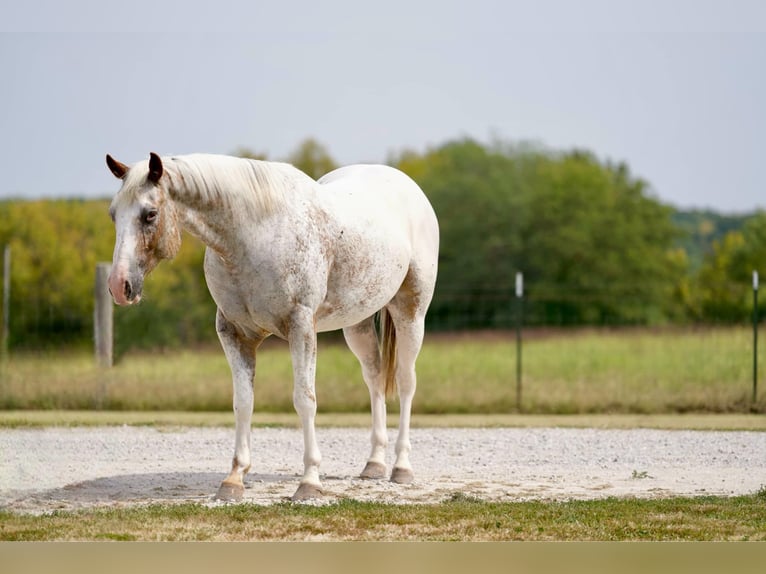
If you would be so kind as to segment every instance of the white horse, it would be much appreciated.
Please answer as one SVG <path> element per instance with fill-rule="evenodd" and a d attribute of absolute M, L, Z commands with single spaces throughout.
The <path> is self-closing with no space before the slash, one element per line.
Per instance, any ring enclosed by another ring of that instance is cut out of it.
<path fill-rule="evenodd" d="M 250 436 L 257 347 L 268 335 L 275 335 L 289 342 L 294 378 L 293 403 L 302 423 L 304 442 L 304 473 L 293 500 L 322 496 L 319 468 L 321 457 L 315 434 L 315 374 L 318 332 L 342 328 L 346 342 L 359 361 L 371 399 L 372 422 L 371 453 L 360 477 L 377 479 L 386 477 L 386 393 L 396 382 L 400 403 L 400 416 L 391 481 L 404 484 L 413 481 L 409 434 L 411 407 L 416 385 L 415 362 L 423 340 L 425 315 L 433 294 L 437 271 L 439 232 L 435 213 L 419 186 L 401 171 L 383 165 L 355 165 L 336 170 L 315 181 L 288 164 L 202 154 L 161 158 L 152 152 L 150 159 L 128 167 L 107 155 L 108 168 L 123 182 L 109 209 L 117 231 L 109 288 L 117 305 L 135 304 L 140 300 L 144 278 L 163 259 L 170 259 L 178 252 L 183 227 L 207 245 L 203 269 L 210 292 L 217 306 L 216 329 L 232 372 L 236 434 L 232 470 L 219 487 L 217 498 L 239 500 L 244 494 L 243 478 L 251 466 Z M 380 347 L 373 317 L 379 310 L 381 315 Z"/>

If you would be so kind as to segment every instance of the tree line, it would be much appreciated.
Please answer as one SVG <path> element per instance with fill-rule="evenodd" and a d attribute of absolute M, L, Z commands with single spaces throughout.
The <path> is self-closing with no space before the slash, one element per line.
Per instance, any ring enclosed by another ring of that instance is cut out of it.
<path fill-rule="evenodd" d="M 708 211 L 679 211 L 655 198 L 648 182 L 632 173 L 626 164 L 603 161 L 587 150 L 553 150 L 505 141 L 485 143 L 470 139 L 450 141 L 422 152 L 405 150 L 392 155 L 386 162 L 408 173 L 425 190 L 439 218 L 441 234 L 439 279 L 428 319 L 429 329 L 502 328 L 512 326 L 520 311 L 513 295 L 516 272 L 524 272 L 524 323 L 535 325 L 652 325 L 672 323 L 735 323 L 747 320 L 753 312 L 750 276 L 766 259 L 766 212 L 731 217 Z M 97 261 L 110 261 L 115 232 L 107 213 L 109 199 L 95 200 L 0 201 L 0 245 L 12 245 L 11 301 L 11 347 L 89 344 L 92 336 L 94 267 Z M 202 268 L 204 246 L 188 235 L 176 260 L 159 266 L 146 283 L 141 306 L 115 310 L 115 344 L 118 352 L 132 347 L 206 343 L 214 339 L 214 305 L 206 289 Z M 286 160 L 316 178 L 338 166 L 324 145 L 313 139 L 304 140 Z M 265 160 L 267 156 L 240 147 L 236 154 Z"/>

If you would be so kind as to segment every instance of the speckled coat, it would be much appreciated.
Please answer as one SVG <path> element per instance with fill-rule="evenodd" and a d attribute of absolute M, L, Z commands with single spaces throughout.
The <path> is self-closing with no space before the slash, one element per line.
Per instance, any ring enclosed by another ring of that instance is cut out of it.
<path fill-rule="evenodd" d="M 415 182 L 395 168 L 378 165 L 356 165 L 335 170 L 316 182 L 290 165 L 203 154 L 162 158 L 152 153 L 150 159 L 129 167 L 107 156 L 108 168 L 124 182 L 109 208 L 116 225 L 116 241 L 109 287 L 118 305 L 139 302 L 144 278 L 161 260 L 173 257 L 180 247 L 180 229 L 185 228 L 206 243 L 205 278 L 218 308 L 216 327 L 233 375 L 236 428 L 233 468 L 218 490 L 218 498 L 239 499 L 243 492 L 243 477 L 250 467 L 250 430 L 256 350 L 261 341 L 272 334 L 289 341 L 294 373 L 294 403 L 304 430 L 304 474 L 294 499 L 322 496 L 319 468 L 321 457 L 314 430 L 315 400 L 316 332 L 342 329 L 348 345 L 359 360 L 372 402 L 372 450 L 362 473 L 363 478 L 381 478 L 386 475 L 386 382 L 396 382 L 400 400 L 400 422 L 391 481 L 403 483 L 412 481 L 409 434 L 410 412 L 416 384 L 415 361 L 423 340 L 423 323 L 436 281 L 439 236 L 437 219 L 427 199 Z M 381 354 L 373 316 L 380 310 L 383 342 Z"/>

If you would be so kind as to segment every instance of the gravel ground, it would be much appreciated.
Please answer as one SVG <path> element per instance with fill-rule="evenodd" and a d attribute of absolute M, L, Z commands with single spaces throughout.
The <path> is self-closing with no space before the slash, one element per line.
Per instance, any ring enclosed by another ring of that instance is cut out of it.
<path fill-rule="evenodd" d="M 616 497 L 663 497 L 679 495 L 738 495 L 755 492 L 766 485 L 766 433 L 758 432 L 495 428 L 491 429 L 412 429 L 414 484 L 398 486 L 387 481 L 365 481 L 357 478 L 368 453 L 368 430 L 357 428 L 318 428 L 318 437 L 323 456 L 324 503 L 346 498 L 401 503 L 440 502 L 458 493 L 483 499 L 500 501 L 584 499 Z M 98 507 L 120 507 L 160 502 L 197 502 L 214 505 L 213 495 L 229 467 L 233 449 L 233 430 L 220 428 L 163 429 L 123 427 L 24 429 L 0 430 L 0 508 L 25 514 Z M 284 501 L 296 490 L 302 469 L 302 436 L 300 430 L 284 428 L 260 428 L 253 430 L 253 470 L 246 479 L 245 503 L 268 504 Z M 394 430 L 390 432 L 389 468 L 393 461 Z"/>

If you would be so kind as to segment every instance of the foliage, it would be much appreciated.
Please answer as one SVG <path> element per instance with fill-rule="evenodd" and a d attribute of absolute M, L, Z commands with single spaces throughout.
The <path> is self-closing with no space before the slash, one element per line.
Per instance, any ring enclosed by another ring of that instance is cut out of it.
<path fill-rule="evenodd" d="M 740 230 L 728 232 L 721 240 L 714 242 L 711 254 L 706 258 L 696 278 L 696 289 L 697 297 L 693 304 L 693 310 L 698 317 L 710 321 L 723 322 L 744 321 L 753 315 L 752 271 L 760 271 L 760 275 L 764 277 L 766 257 L 766 212 L 758 212 L 747 220 Z M 759 311 L 761 317 L 765 314 Z"/>
<path fill-rule="evenodd" d="M 94 274 L 96 262 L 111 258 L 111 223 L 107 214 L 108 203 L 104 201 L 0 201 L 0 245 L 10 245 L 12 262 L 10 305 L 12 316 L 10 338 L 11 345 L 39 346 L 45 344 L 68 344 L 81 342 L 83 333 L 92 332 Z"/>
<path fill-rule="evenodd" d="M 686 253 L 689 261 L 689 267 L 692 272 L 697 272 L 705 260 L 711 256 L 714 242 L 720 242 L 728 232 L 738 231 L 751 216 L 751 214 L 723 214 L 709 210 L 684 210 L 680 209 L 673 211 L 672 220 L 681 233 L 675 244 Z"/>
<path fill-rule="evenodd" d="M 254 151 L 251 149 L 246 147 L 240 146 L 231 154 L 239 157 L 257 160 L 264 161 L 268 160 L 268 154 Z"/>
<path fill-rule="evenodd" d="M 533 146 L 497 141 L 487 144 L 464 138 L 422 152 L 404 151 L 388 160 L 418 181 L 432 201 L 441 224 L 440 270 L 436 294 L 428 318 L 429 329 L 511 327 L 519 313 L 512 293 L 516 272 L 523 271 L 525 280 L 524 324 L 541 325 L 624 325 L 693 321 L 742 322 L 752 313 L 749 274 L 766 259 L 766 215 L 724 216 L 709 212 L 677 212 L 653 198 L 647 181 L 632 175 L 626 165 L 601 161 L 588 152 L 576 150 L 557 152 Z M 0 201 L 0 246 L 10 244 L 12 252 L 10 347 L 82 346 L 92 340 L 93 272 L 97 261 L 110 261 L 115 233 L 107 214 L 108 200 Z M 114 312 L 117 356 L 137 346 L 166 348 L 215 341 L 213 303 L 206 289 L 202 268 L 205 247 L 187 235 L 175 261 L 161 265 L 145 283 L 143 304 Z M 326 147 L 311 137 L 300 143 L 286 159 L 316 179 L 337 166 Z M 236 154 L 264 160 L 266 155 L 241 147 Z"/>
<path fill-rule="evenodd" d="M 626 165 L 601 164 L 592 154 L 580 151 L 557 153 L 526 147 L 495 143 L 491 148 L 467 139 L 446 144 L 421 156 L 410 151 L 394 161 L 417 181 L 430 197 L 441 223 L 440 279 L 430 317 L 433 324 L 462 310 L 480 325 L 509 324 L 510 295 L 516 271 L 523 271 L 530 303 L 525 312 L 527 324 L 649 324 L 671 319 L 674 293 L 686 270 L 686 260 L 672 249 L 677 232 L 670 219 L 671 209 L 648 196 L 648 183 L 631 176 Z M 495 298 L 486 303 L 488 292 Z M 473 326 L 458 323 L 452 327 Z"/>
<path fill-rule="evenodd" d="M 293 165 L 314 179 L 318 179 L 327 173 L 339 167 L 332 158 L 325 146 L 313 138 L 307 138 L 284 160 Z"/>

